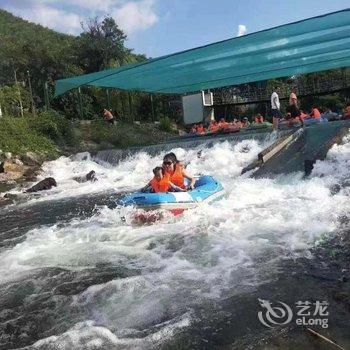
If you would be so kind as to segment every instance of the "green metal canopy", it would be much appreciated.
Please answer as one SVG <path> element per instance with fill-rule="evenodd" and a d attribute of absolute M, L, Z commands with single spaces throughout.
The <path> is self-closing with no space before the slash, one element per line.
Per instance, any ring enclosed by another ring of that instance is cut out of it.
<path fill-rule="evenodd" d="M 55 96 L 60 95 L 72 89 L 83 85 L 158 93 L 186 93 L 214 88 L 306 73 L 350 66 L 350 9 L 340 11 L 273 28 L 173 54 L 149 60 L 138 64 L 128 65 L 117 68 L 56 81 Z"/>

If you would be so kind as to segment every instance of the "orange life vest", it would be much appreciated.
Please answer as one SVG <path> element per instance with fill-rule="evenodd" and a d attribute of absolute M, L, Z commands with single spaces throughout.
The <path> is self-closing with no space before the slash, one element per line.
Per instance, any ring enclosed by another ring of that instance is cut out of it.
<path fill-rule="evenodd" d="M 197 133 L 200 134 L 204 134 L 205 132 L 205 130 L 203 126 L 201 125 L 199 126 L 197 126 Z"/>
<path fill-rule="evenodd" d="M 255 123 L 260 123 L 264 122 L 264 118 L 261 116 L 256 116 L 255 119 Z"/>
<path fill-rule="evenodd" d="M 221 129 L 227 129 L 229 126 L 228 122 L 224 121 L 220 121 L 219 126 Z"/>
<path fill-rule="evenodd" d="M 169 180 L 169 175 L 165 174 L 161 180 L 159 182 L 155 177 L 151 180 L 150 184 L 152 188 L 155 193 L 161 192 L 165 192 L 169 191 L 170 187 Z"/>
<path fill-rule="evenodd" d="M 218 131 L 219 130 L 219 126 L 215 123 L 215 124 L 213 123 L 211 124 L 210 124 L 209 128 L 212 133 L 214 133 Z"/>
<path fill-rule="evenodd" d="M 175 185 L 181 188 L 185 188 L 184 182 L 184 178 L 183 174 L 184 166 L 182 163 L 178 162 L 175 166 L 175 171 L 171 174 L 172 173 L 168 173 L 168 174 L 170 178 L 169 180 Z"/>

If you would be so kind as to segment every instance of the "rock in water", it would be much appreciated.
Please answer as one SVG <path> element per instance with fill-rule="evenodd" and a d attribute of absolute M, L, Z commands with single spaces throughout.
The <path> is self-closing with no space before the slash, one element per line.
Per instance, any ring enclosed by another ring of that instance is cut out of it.
<path fill-rule="evenodd" d="M 13 201 L 9 198 L 1 197 L 0 198 L 0 206 L 3 205 L 12 204 Z"/>
<path fill-rule="evenodd" d="M 89 181 L 97 181 L 97 179 L 95 175 L 96 175 L 95 171 L 91 170 L 93 171 L 91 171 L 86 175 L 86 179 Z"/>
<path fill-rule="evenodd" d="M 40 191 L 47 190 L 51 189 L 53 187 L 57 187 L 57 184 L 55 179 L 51 177 L 47 178 L 46 178 L 30 188 L 25 191 L 25 192 L 29 193 L 36 192 Z"/>
<path fill-rule="evenodd" d="M 76 177 L 72 178 L 76 181 L 80 183 L 83 183 L 89 181 L 93 182 L 97 181 L 96 175 L 95 171 L 92 170 L 84 176 Z"/>

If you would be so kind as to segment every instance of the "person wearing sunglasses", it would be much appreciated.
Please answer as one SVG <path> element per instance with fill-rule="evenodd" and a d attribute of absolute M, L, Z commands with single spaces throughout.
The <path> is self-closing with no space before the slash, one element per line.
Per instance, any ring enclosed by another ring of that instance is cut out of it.
<path fill-rule="evenodd" d="M 190 183 L 187 189 L 193 190 L 195 186 L 196 179 L 186 173 L 184 165 L 179 161 L 174 153 L 169 153 L 164 156 L 163 160 L 163 164 L 162 166 L 165 172 L 169 176 L 169 180 L 175 185 L 185 190 L 186 188 L 184 181 L 185 178 L 189 180 Z"/>

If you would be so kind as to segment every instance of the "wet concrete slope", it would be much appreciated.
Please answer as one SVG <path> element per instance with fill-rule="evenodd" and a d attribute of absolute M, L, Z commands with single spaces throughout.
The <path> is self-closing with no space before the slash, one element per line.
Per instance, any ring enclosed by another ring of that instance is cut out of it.
<path fill-rule="evenodd" d="M 340 143 L 344 136 L 348 134 L 350 125 L 350 121 L 337 121 L 329 123 L 314 125 L 306 127 L 295 135 L 295 137 L 288 143 L 276 154 L 265 162 L 260 162 L 258 170 L 253 173 L 252 177 L 257 178 L 269 177 L 292 172 L 305 171 L 306 175 L 310 172 L 315 161 L 324 159 L 329 149 L 336 143 Z"/>

